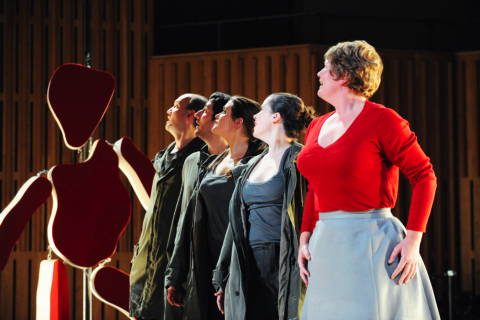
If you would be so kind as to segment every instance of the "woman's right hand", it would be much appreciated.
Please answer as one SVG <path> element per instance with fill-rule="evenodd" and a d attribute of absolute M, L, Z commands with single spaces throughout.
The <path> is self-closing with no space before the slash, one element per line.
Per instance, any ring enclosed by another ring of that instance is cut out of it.
<path fill-rule="evenodd" d="M 223 291 L 221 289 L 214 293 L 214 294 L 216 297 L 217 306 L 219 310 L 222 314 L 224 314 L 223 297 Z"/>
<path fill-rule="evenodd" d="M 308 247 L 309 240 L 311 233 L 309 232 L 303 232 L 300 237 L 299 252 L 298 257 L 298 261 L 300 272 L 300 276 L 307 287 L 308 285 L 308 278 L 310 277 L 310 273 L 308 270 L 308 261 L 310 261 L 311 257 Z"/>

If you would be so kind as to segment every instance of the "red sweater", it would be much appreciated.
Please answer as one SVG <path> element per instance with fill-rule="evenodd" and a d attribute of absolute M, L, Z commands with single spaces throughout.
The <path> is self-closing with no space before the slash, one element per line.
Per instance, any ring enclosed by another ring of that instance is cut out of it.
<path fill-rule="evenodd" d="M 318 212 L 326 212 L 338 210 L 351 211 L 362 211 L 378 208 L 393 208 L 397 199 L 399 170 L 407 177 L 412 187 L 412 194 L 407 229 L 424 232 L 433 202 L 436 186 L 436 178 L 429 159 L 418 144 L 416 136 L 410 129 L 407 121 L 402 118 L 393 110 L 366 100 L 364 108 L 344 134 L 333 143 L 324 148 L 317 143 L 320 130 L 325 120 L 334 113 L 328 113 L 313 120 L 308 129 L 305 138 L 305 146 L 299 154 L 297 162 L 298 169 L 309 182 L 309 186 L 304 211 L 301 232 L 308 231 L 312 232 L 318 219 Z"/>

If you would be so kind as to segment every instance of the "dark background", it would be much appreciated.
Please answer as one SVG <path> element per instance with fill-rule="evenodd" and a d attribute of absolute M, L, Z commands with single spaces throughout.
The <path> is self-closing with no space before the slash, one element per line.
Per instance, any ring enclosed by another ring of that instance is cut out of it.
<path fill-rule="evenodd" d="M 218 0 L 199 1 L 189 0 L 180 1 L 155 1 L 155 40 L 154 55 L 189 52 L 219 50 L 310 43 L 330 45 L 341 41 L 361 39 L 366 40 L 378 48 L 389 49 L 439 51 L 451 52 L 480 50 L 480 10 L 475 9 L 474 1 L 433 0 L 373 1 L 265 0 L 222 1 Z"/>

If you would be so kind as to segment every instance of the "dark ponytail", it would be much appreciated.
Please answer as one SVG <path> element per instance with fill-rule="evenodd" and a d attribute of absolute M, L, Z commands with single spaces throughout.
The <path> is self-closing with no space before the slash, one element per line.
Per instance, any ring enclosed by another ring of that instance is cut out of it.
<path fill-rule="evenodd" d="M 305 106 L 303 100 L 297 96 L 289 93 L 273 93 L 268 97 L 272 113 L 278 112 L 281 116 L 283 121 L 283 125 L 287 136 L 295 139 L 299 138 L 302 132 L 309 124 L 316 114 L 313 108 Z"/>

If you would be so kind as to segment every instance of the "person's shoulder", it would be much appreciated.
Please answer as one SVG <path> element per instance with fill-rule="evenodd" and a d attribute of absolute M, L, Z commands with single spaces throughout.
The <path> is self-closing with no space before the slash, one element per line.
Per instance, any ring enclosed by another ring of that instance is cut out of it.
<path fill-rule="evenodd" d="M 187 171 L 194 167 L 197 167 L 200 159 L 201 153 L 201 151 L 195 151 L 186 157 L 186 158 L 183 165 L 183 170 L 186 171 Z"/>
<path fill-rule="evenodd" d="M 369 111 L 369 118 L 373 121 L 372 125 L 376 123 L 376 130 L 380 137 L 384 138 L 386 134 L 387 135 L 397 135 L 404 131 L 405 129 L 409 127 L 409 122 L 400 115 L 397 111 L 393 109 L 380 104 L 376 103 L 369 102 Z"/>
<path fill-rule="evenodd" d="M 191 163 L 198 162 L 199 159 L 201 154 L 201 151 L 196 151 L 187 156 L 184 163 L 186 164 Z"/>
<path fill-rule="evenodd" d="M 376 115 L 380 119 L 384 121 L 399 121 L 403 119 L 399 114 L 398 112 L 393 109 L 389 107 L 387 107 L 381 104 L 369 101 L 366 101 L 366 107 L 368 108 L 368 112 L 372 115 Z"/>
<path fill-rule="evenodd" d="M 168 146 L 161 150 L 156 153 L 153 158 L 152 161 L 153 162 L 159 159 L 167 152 L 172 149 L 175 143 L 176 142 L 171 142 Z"/>
<path fill-rule="evenodd" d="M 266 147 L 261 153 L 254 156 L 252 156 L 247 159 L 243 159 L 232 169 L 233 177 L 237 180 L 243 173 L 245 171 L 249 168 L 254 165 L 267 153 L 268 149 Z"/>
<path fill-rule="evenodd" d="M 334 112 L 335 111 L 329 111 L 329 112 L 319 115 L 312 119 L 311 123 L 310 121 L 310 126 L 314 126 L 317 125 L 322 122 L 327 118 L 331 116 Z"/>

